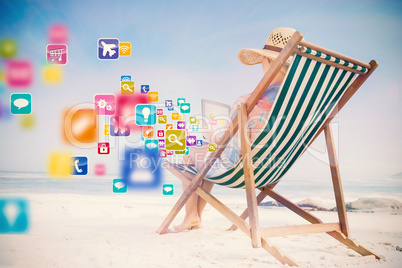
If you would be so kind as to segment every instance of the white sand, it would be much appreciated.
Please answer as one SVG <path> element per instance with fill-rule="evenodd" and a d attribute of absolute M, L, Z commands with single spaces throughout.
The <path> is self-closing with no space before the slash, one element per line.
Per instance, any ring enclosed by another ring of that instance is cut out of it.
<path fill-rule="evenodd" d="M 30 201 L 31 211 L 31 227 L 29 233 L 22 235 L 0 235 L 0 267 L 264 267 L 285 267 L 264 250 L 251 248 L 250 239 L 240 231 L 232 232 L 224 230 L 232 224 L 210 206 L 205 209 L 203 229 L 182 233 L 171 233 L 160 235 L 154 233 L 180 195 L 168 196 L 132 193 L 134 194 L 89 195 L 67 194 L 29 194 L 23 195 Z M 381 261 L 372 260 L 359 263 L 354 257 L 359 255 L 325 234 L 319 234 L 271 238 L 272 242 L 306 267 L 348 267 L 352 266 L 365 267 L 402 267 L 402 252 L 396 251 L 395 246 L 402 246 L 402 215 L 389 212 L 363 213 L 348 213 L 352 238 L 385 258 Z M 304 220 L 282 208 L 260 208 L 261 226 L 271 226 L 291 224 L 306 224 Z M 337 214 L 333 212 L 312 212 L 326 222 L 337 221 Z M 233 205 L 234 212 L 240 213 L 245 206 L 236 205 L 233 200 L 222 198 L 221 200 Z M 183 216 L 182 211 L 175 223 L 179 223 Z"/>

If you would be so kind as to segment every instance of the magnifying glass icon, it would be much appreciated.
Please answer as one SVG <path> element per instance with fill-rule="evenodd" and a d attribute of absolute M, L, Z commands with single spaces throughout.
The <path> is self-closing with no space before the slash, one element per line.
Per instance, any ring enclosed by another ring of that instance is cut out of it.
<path fill-rule="evenodd" d="M 133 92 L 133 91 L 129 86 L 128 84 L 123 84 L 123 89 L 125 90 L 129 90 L 127 91 Z"/>
<path fill-rule="evenodd" d="M 183 146 L 183 143 L 180 142 L 175 134 L 170 134 L 168 138 L 169 141 L 173 143 L 173 142 L 179 144 L 181 146 Z"/>

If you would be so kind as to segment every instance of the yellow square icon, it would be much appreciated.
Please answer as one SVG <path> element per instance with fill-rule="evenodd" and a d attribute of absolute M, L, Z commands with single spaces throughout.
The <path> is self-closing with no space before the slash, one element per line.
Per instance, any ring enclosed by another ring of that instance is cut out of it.
<path fill-rule="evenodd" d="M 71 164 L 71 159 L 72 155 L 70 153 L 66 152 L 53 152 L 49 155 L 48 164 L 48 172 L 50 176 L 60 178 L 70 177 L 70 172 L 72 167 Z"/>
<path fill-rule="evenodd" d="M 156 91 L 149 91 L 148 94 L 148 101 L 151 102 L 158 102 L 158 92 Z"/>
<path fill-rule="evenodd" d="M 178 120 L 179 118 L 179 113 L 172 113 L 172 120 Z"/>
<path fill-rule="evenodd" d="M 183 114 L 181 117 L 180 115 L 178 120 L 181 121 L 185 121 L 185 118 Z"/>
<path fill-rule="evenodd" d="M 225 125 L 225 120 L 219 120 L 219 122 L 218 120 L 219 124 L 223 125 L 224 123 Z"/>
<path fill-rule="evenodd" d="M 197 123 L 196 124 L 200 125 L 200 120 L 197 119 Z"/>
<path fill-rule="evenodd" d="M 104 135 L 109 135 L 109 125 L 105 124 L 107 125 L 104 125 Z"/>
<path fill-rule="evenodd" d="M 121 94 L 126 94 L 124 95 L 130 94 L 134 94 L 134 90 L 135 86 L 134 81 L 121 81 Z"/>
<path fill-rule="evenodd" d="M 56 85 L 60 84 L 63 80 L 63 68 L 59 66 L 55 65 L 46 65 L 48 66 L 44 66 L 42 70 L 42 75 L 43 81 L 45 84 L 52 85 Z"/>
<path fill-rule="evenodd" d="M 129 42 L 120 42 L 119 45 L 119 56 L 131 56 L 131 43 Z"/>
<path fill-rule="evenodd" d="M 211 152 L 216 152 L 217 146 L 216 144 L 209 144 L 208 147 L 208 151 Z"/>
<path fill-rule="evenodd" d="M 158 123 L 161 124 L 166 124 L 167 122 L 167 115 L 159 115 L 158 118 Z"/>
<path fill-rule="evenodd" d="M 186 134 L 185 130 L 166 130 L 165 141 L 165 146 L 167 150 L 185 150 L 186 144 Z"/>

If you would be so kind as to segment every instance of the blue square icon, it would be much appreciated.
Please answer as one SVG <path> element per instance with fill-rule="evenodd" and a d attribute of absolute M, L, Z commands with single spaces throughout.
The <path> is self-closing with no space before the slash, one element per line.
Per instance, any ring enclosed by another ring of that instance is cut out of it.
<path fill-rule="evenodd" d="M 198 131 L 199 130 L 199 126 L 197 125 L 192 125 L 192 131 Z"/>
<path fill-rule="evenodd" d="M 88 161 L 87 157 L 72 157 L 72 163 L 71 174 L 74 175 L 86 175 L 88 171 Z"/>
<path fill-rule="evenodd" d="M 201 140 L 197 140 L 196 145 L 196 147 L 202 147 L 203 145 L 203 141 Z"/>
<path fill-rule="evenodd" d="M 140 126 L 149 125 L 155 125 L 156 123 L 156 107 L 155 105 L 145 104 L 140 104 L 136 105 L 136 124 Z"/>
<path fill-rule="evenodd" d="M 32 99 L 31 98 L 31 94 L 27 94 L 13 93 L 15 94 L 11 94 L 11 113 L 14 114 L 30 114 L 31 112 L 31 103 Z"/>
<path fill-rule="evenodd" d="M 127 185 L 130 189 L 158 188 L 161 184 L 161 177 L 162 173 L 159 155 L 158 150 L 156 153 L 139 149 L 126 149 L 125 154 L 125 158 L 122 164 L 122 177 L 125 181 Z"/>
<path fill-rule="evenodd" d="M 172 107 L 167 107 L 168 112 L 169 111 L 173 111 L 174 109 L 174 105 L 170 106 Z"/>
<path fill-rule="evenodd" d="M 98 39 L 98 58 L 103 60 L 104 59 L 118 59 L 119 57 L 119 40 L 115 38 L 100 38 L 102 39 Z"/>
<path fill-rule="evenodd" d="M 145 142 L 145 151 L 154 152 L 154 153 L 158 153 L 159 149 L 158 151 L 158 145 L 159 141 L 156 139 L 147 139 Z"/>
<path fill-rule="evenodd" d="M 131 81 L 131 76 L 129 75 L 122 75 L 121 77 L 121 81 Z"/>
<path fill-rule="evenodd" d="M 113 179 L 113 192 L 116 193 L 126 193 L 127 191 L 127 185 L 124 179 Z"/>
<path fill-rule="evenodd" d="M 17 198 L 0 198 L 0 233 L 3 234 L 18 233 L 22 233 L 26 232 L 29 226 L 29 220 L 28 203 L 26 200 Z"/>
<path fill-rule="evenodd" d="M 141 85 L 141 93 L 143 94 L 147 94 L 149 90 L 149 85 Z"/>
<path fill-rule="evenodd" d="M 190 103 L 182 103 L 180 106 L 180 112 L 183 113 L 190 113 L 191 107 L 190 108 Z"/>

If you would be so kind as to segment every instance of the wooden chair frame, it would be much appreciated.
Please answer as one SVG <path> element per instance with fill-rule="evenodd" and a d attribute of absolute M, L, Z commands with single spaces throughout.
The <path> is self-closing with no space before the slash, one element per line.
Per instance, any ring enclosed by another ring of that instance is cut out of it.
<path fill-rule="evenodd" d="M 224 134 L 217 147 L 217 151 L 209 156 L 198 172 L 191 180 L 167 162 L 166 165 L 167 169 L 189 186 L 176 203 L 157 231 L 160 235 L 164 233 L 192 194 L 195 193 L 206 201 L 234 224 L 229 230 L 234 230 L 238 228 L 251 238 L 252 247 L 257 248 L 262 247 L 283 264 L 294 266 L 300 266 L 295 260 L 286 255 L 269 241 L 267 237 L 325 232 L 350 248 L 364 256 L 380 259 L 378 255 L 359 245 L 349 238 L 350 234 L 338 163 L 333 136 L 330 123 L 333 118 L 361 86 L 377 67 L 377 63 L 373 60 L 368 64 L 316 45 L 303 41 L 303 35 L 299 32 L 295 32 L 289 41 L 257 86 L 245 104 L 238 104 L 238 114 Z M 314 215 L 298 206 L 273 190 L 276 184 L 273 184 L 259 188 L 260 192 L 256 197 L 250 144 L 247 140 L 248 136 L 247 117 L 273 79 L 285 63 L 289 56 L 296 54 L 350 71 L 350 69 L 340 64 L 329 62 L 300 51 L 299 46 L 304 46 L 364 67 L 368 69 L 368 73 L 361 73 L 354 71 L 360 74 L 352 83 L 344 94 L 336 107 L 308 145 L 308 146 L 324 131 L 332 178 L 339 221 L 334 223 L 324 223 Z M 239 128 L 240 135 L 247 204 L 247 209 L 239 216 L 200 186 L 203 179 L 215 161 L 223 151 L 226 145 Z M 258 216 L 258 204 L 262 202 L 266 196 L 269 196 L 312 224 L 291 226 L 260 228 Z M 249 224 L 245 221 L 249 216 Z"/>

